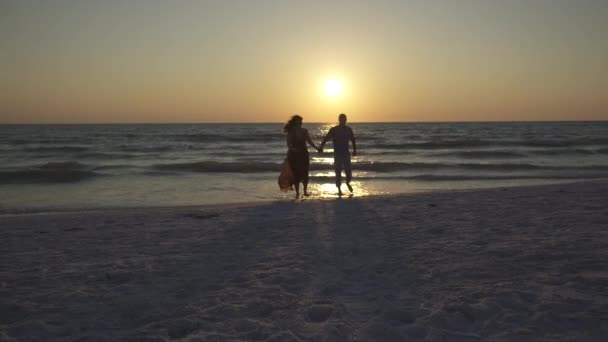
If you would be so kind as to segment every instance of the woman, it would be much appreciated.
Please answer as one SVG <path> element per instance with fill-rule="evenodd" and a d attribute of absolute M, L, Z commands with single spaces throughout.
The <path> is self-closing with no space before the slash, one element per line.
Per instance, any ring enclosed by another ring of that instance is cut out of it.
<path fill-rule="evenodd" d="M 302 117 L 298 115 L 294 115 L 286 124 L 284 127 L 284 131 L 287 135 L 287 143 L 288 149 L 287 158 L 293 173 L 296 195 L 297 199 L 299 196 L 299 184 L 302 183 L 303 187 L 304 196 L 308 196 L 307 188 L 308 184 L 309 162 L 309 156 L 307 148 L 307 143 L 317 150 L 319 149 L 317 147 L 311 139 L 307 130 L 302 127 Z"/>

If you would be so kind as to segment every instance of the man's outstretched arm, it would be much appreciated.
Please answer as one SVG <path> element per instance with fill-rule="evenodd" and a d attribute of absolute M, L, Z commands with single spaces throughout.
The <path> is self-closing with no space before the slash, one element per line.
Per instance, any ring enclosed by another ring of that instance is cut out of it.
<path fill-rule="evenodd" d="M 330 129 L 323 139 L 320 145 L 319 146 L 318 151 L 321 152 L 322 152 L 325 145 L 327 141 L 330 137 L 333 132 L 332 131 L 333 127 L 332 129 Z"/>

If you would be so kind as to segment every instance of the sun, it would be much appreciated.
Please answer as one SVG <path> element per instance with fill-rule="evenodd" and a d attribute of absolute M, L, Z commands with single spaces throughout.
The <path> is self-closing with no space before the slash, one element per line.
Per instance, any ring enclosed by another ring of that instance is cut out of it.
<path fill-rule="evenodd" d="M 343 95 L 343 83 L 341 80 L 335 79 L 330 79 L 325 81 L 324 86 L 324 90 L 326 95 L 330 97 L 339 97 Z"/>

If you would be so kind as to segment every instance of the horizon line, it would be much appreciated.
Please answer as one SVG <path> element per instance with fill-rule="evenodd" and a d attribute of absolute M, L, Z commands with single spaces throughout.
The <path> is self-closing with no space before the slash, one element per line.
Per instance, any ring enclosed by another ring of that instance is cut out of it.
<path fill-rule="evenodd" d="M 280 124 L 285 122 L 283 121 L 253 122 L 232 122 L 201 121 L 197 122 L 56 122 L 52 123 L 46 122 L 0 123 L 0 125 L 86 125 L 160 125 L 215 124 L 220 125 L 239 124 L 237 125 L 249 124 L 253 125 L 258 124 Z M 397 121 L 349 121 L 349 123 L 358 124 L 421 124 L 476 123 L 556 123 L 579 122 L 608 122 L 608 119 L 593 119 L 591 120 L 505 120 L 483 121 Z M 316 122 L 311 121 L 303 124 L 326 124 L 335 122 Z"/>

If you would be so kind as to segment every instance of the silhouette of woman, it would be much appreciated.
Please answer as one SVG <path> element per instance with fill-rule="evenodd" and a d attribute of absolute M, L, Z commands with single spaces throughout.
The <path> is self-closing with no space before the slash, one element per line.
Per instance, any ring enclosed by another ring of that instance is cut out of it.
<path fill-rule="evenodd" d="M 284 131 L 287 135 L 287 144 L 288 148 L 287 157 L 294 176 L 295 190 L 297 199 L 299 196 L 299 184 L 302 183 L 303 187 L 304 196 L 308 196 L 307 188 L 308 184 L 309 164 L 309 156 L 307 147 L 307 143 L 311 145 L 313 148 L 318 149 L 310 137 L 307 129 L 302 128 L 302 117 L 298 115 L 294 115 L 284 126 Z"/>

